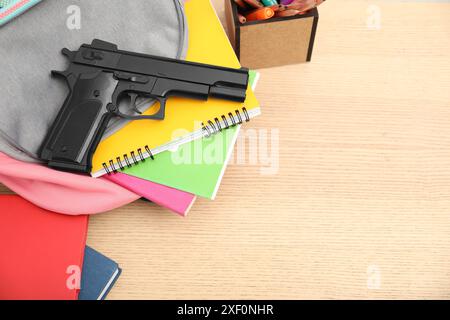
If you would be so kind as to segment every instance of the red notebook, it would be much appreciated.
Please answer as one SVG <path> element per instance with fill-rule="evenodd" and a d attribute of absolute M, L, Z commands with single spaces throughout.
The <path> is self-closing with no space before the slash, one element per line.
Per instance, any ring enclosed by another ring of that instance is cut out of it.
<path fill-rule="evenodd" d="M 87 232 L 88 216 L 69 216 L 53 213 L 37 207 L 18 196 L 10 195 L 0 195 L 0 300 L 77 300 Z"/>

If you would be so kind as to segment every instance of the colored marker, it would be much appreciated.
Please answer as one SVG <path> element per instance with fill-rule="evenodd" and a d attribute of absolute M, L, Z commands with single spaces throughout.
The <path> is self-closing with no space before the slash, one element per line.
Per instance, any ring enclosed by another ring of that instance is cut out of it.
<path fill-rule="evenodd" d="M 256 9 L 245 16 L 247 20 L 248 21 L 265 20 L 271 18 L 275 15 L 275 12 L 271 9 L 267 7 L 264 8 Z"/>
<path fill-rule="evenodd" d="M 283 11 L 288 9 L 288 7 L 284 5 L 276 4 L 278 5 L 274 5 L 267 7 L 270 8 L 276 12 L 279 11 Z"/>
<path fill-rule="evenodd" d="M 300 13 L 301 13 L 301 11 L 292 9 L 287 9 L 289 10 L 281 11 L 276 12 L 276 17 L 287 17 L 296 15 Z"/>
<path fill-rule="evenodd" d="M 240 8 L 244 9 L 248 8 L 247 7 L 244 1 L 242 0 L 234 0 L 234 1 Z"/>
<path fill-rule="evenodd" d="M 291 4 L 294 0 L 282 0 L 279 2 L 283 5 L 287 5 Z"/>
<path fill-rule="evenodd" d="M 310 10 L 316 7 L 324 2 L 326 0 L 293 0 L 288 6 L 289 9 L 293 9 L 302 11 L 302 12 Z"/>
<path fill-rule="evenodd" d="M 260 2 L 261 1 L 256 0 L 242 0 L 249 5 L 254 8 L 261 8 L 265 6 Z"/>
<path fill-rule="evenodd" d="M 238 18 L 241 24 L 245 24 L 247 20 L 244 16 L 238 13 Z"/>
<path fill-rule="evenodd" d="M 264 5 L 264 6 L 269 7 L 275 5 L 277 5 L 278 4 L 276 0 L 261 0 Z"/>
<path fill-rule="evenodd" d="M 288 9 L 304 11 L 306 11 L 308 7 L 305 3 L 299 3 L 295 2 L 289 5 L 287 5 Z"/>

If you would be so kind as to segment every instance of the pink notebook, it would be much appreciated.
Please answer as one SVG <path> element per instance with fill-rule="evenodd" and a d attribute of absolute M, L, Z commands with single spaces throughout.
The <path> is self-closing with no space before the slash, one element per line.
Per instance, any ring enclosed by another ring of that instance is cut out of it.
<path fill-rule="evenodd" d="M 120 185 L 125 188 L 157 204 L 175 212 L 182 216 L 186 216 L 190 210 L 196 199 L 195 195 L 182 191 L 145 180 L 120 173 L 109 176 L 105 176 L 105 178 Z"/>

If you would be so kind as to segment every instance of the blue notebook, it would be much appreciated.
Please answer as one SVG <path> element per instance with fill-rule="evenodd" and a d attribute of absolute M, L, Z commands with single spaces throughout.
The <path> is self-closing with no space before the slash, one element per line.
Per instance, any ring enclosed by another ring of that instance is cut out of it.
<path fill-rule="evenodd" d="M 117 263 L 91 248 L 86 245 L 81 281 L 81 288 L 78 299 L 81 300 L 104 300 L 119 277 L 122 272 Z"/>

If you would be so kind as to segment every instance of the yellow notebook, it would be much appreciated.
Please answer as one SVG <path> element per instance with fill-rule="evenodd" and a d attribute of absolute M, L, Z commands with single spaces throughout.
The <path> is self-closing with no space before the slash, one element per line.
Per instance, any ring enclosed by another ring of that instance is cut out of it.
<path fill-rule="evenodd" d="M 132 122 L 115 134 L 100 143 L 94 155 L 92 175 L 97 178 L 111 171 L 117 170 L 131 163 L 138 162 L 162 152 L 175 149 L 180 145 L 211 134 L 215 127 L 208 125 L 208 121 L 220 121 L 223 127 L 233 122 L 237 122 L 258 116 L 261 112 L 257 101 L 250 87 L 247 92 L 247 100 L 243 103 L 235 103 L 211 98 L 207 101 L 201 101 L 183 98 L 170 98 L 167 103 L 166 116 L 163 121 L 144 120 Z M 189 29 L 189 48 L 186 60 L 196 62 L 235 68 L 240 68 L 239 62 L 235 54 L 223 28 L 209 0 L 190 0 L 184 5 Z M 146 114 L 154 114 L 153 106 Z M 228 118 L 227 122 L 223 121 L 222 114 Z"/>

